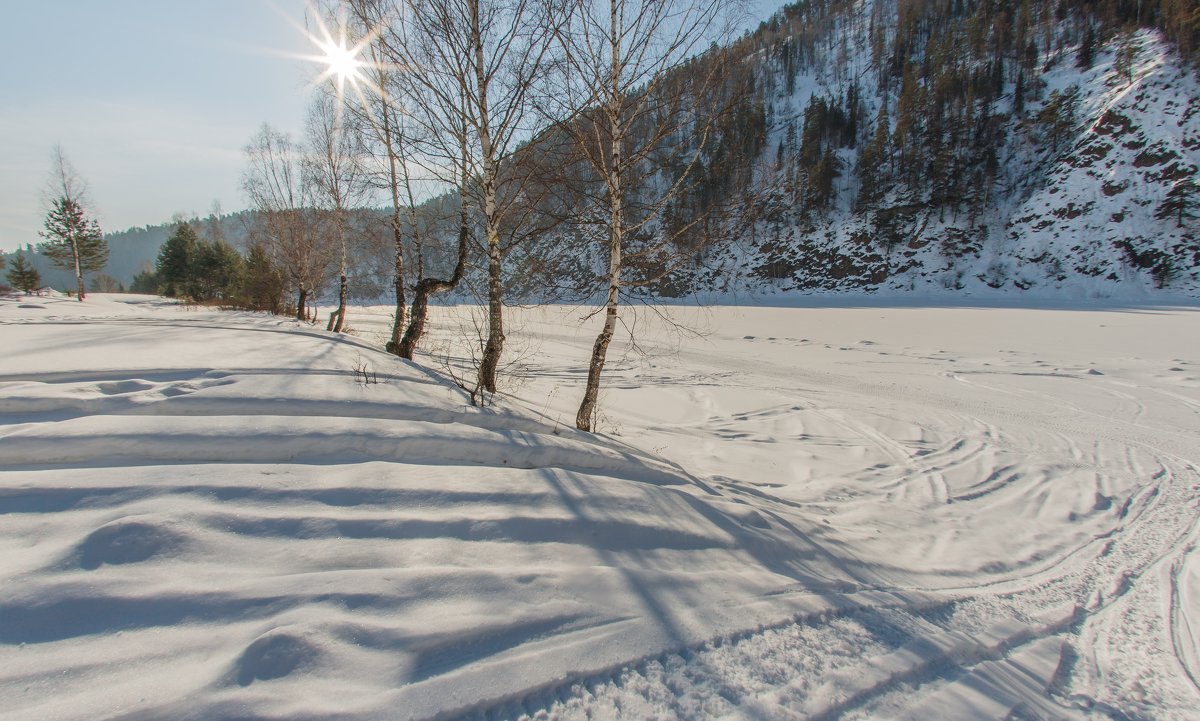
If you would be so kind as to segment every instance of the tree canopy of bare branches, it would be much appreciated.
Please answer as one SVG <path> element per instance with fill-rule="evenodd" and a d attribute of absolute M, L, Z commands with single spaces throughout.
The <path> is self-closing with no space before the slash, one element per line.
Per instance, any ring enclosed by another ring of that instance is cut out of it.
<path fill-rule="evenodd" d="M 330 316 L 328 330 L 341 333 L 344 325 L 348 291 L 348 212 L 363 202 L 369 190 L 364 181 L 359 135 L 345 131 L 342 110 L 335 96 L 327 92 L 319 92 L 310 106 L 306 129 L 308 149 L 304 168 L 305 178 L 303 182 L 313 189 L 313 198 L 318 208 L 328 216 L 328 222 L 322 225 L 332 230 L 339 259 L 339 307 Z"/>
<path fill-rule="evenodd" d="M 544 90 L 545 68 L 552 48 L 554 31 L 566 20 L 563 5 L 551 0 L 348 0 L 347 5 L 364 26 L 374 28 L 383 62 L 403 70 L 400 86 L 407 117 L 420 126 L 421 151 L 431 172 L 473 196 L 471 206 L 480 216 L 487 255 L 488 333 L 478 375 L 479 386 L 490 392 L 496 391 L 496 375 L 505 342 L 503 316 L 503 262 L 506 251 L 505 234 L 511 232 L 512 205 L 521 194 L 503 186 L 520 180 L 504 171 L 505 164 L 536 131 L 533 97 Z"/>
<path fill-rule="evenodd" d="M 562 49 L 558 91 L 547 96 L 560 129 L 572 137 L 584 165 L 598 178 L 602 193 L 586 195 L 583 216 L 606 231 L 608 257 L 605 321 L 593 347 L 585 390 L 576 418 L 577 428 L 591 430 L 598 402 L 600 380 L 609 345 L 616 330 L 623 279 L 630 256 L 658 254 L 669 245 L 671 233 L 656 226 L 665 206 L 688 182 L 710 129 L 721 110 L 708 101 L 724 69 L 717 57 L 703 58 L 691 73 L 671 72 L 694 56 L 703 44 L 727 35 L 736 5 L 718 0 L 571 0 L 569 20 L 556 35 Z M 633 251 L 631 242 L 648 234 L 659 238 Z"/>
<path fill-rule="evenodd" d="M 322 285 L 334 247 L 320 230 L 314 207 L 311 183 L 306 183 L 301 150 L 289 135 L 264 124 L 245 148 L 247 166 L 243 178 L 243 190 L 259 213 L 259 234 L 267 246 L 274 261 L 283 271 L 297 295 L 297 318 L 305 319 L 309 297 Z"/>

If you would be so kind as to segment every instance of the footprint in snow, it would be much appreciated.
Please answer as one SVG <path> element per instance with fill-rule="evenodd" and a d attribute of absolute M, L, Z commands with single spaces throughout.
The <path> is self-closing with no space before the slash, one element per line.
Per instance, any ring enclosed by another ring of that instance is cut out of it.
<path fill-rule="evenodd" d="M 93 532 L 78 547 L 79 566 L 87 570 L 93 570 L 104 564 L 124 564 L 140 562 L 180 547 L 185 540 L 182 536 L 158 524 L 139 521 L 121 521 L 101 527 Z"/>
<path fill-rule="evenodd" d="M 319 649 L 315 644 L 295 633 L 275 629 L 258 638 L 245 649 L 235 664 L 234 675 L 238 684 L 242 686 L 248 686 L 254 682 L 282 678 L 312 665 L 319 656 Z"/>
<path fill-rule="evenodd" d="M 119 395 L 132 393 L 149 389 L 155 387 L 155 384 L 147 381 L 134 379 L 134 380 L 108 382 L 98 383 L 96 386 L 97 390 L 106 395 Z"/>

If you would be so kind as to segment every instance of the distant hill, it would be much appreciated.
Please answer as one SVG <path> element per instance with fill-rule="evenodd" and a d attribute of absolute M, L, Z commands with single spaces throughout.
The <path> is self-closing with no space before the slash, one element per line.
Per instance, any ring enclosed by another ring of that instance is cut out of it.
<path fill-rule="evenodd" d="M 171 221 L 160 224 L 128 229 L 104 234 L 110 250 L 109 260 L 104 272 L 126 287 L 130 285 L 135 275 L 142 271 L 153 267 L 160 248 L 175 230 L 176 222 Z M 36 251 L 36 244 L 28 244 L 22 251 L 40 273 L 45 284 L 60 289 L 73 289 L 75 285 L 73 274 L 54 267 L 49 260 Z M 227 241 L 237 246 L 246 236 L 253 217 L 253 211 L 243 211 L 219 217 L 220 227 Z M 7 261 L 16 255 L 14 251 L 3 255 Z M 201 219 L 200 224 L 209 223 L 212 219 Z"/>

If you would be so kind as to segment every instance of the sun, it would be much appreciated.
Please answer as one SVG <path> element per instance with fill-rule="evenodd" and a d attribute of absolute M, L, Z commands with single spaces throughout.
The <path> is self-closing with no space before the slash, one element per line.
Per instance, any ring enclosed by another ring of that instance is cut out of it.
<path fill-rule="evenodd" d="M 320 14 L 312 0 L 308 0 L 305 24 L 300 23 L 280 10 L 281 15 L 309 42 L 311 51 L 307 53 L 283 53 L 284 56 L 305 61 L 312 64 L 317 71 L 312 78 L 309 88 L 331 87 L 336 94 L 339 107 L 348 100 L 366 106 L 370 96 L 384 96 L 380 78 L 393 67 L 389 64 L 383 63 L 372 57 L 372 44 L 379 36 L 382 26 L 365 31 L 353 32 L 344 12 L 331 17 Z"/>
<path fill-rule="evenodd" d="M 349 81 L 356 84 L 361 78 L 360 71 L 366 64 L 360 59 L 361 47 L 347 48 L 344 37 L 337 41 L 318 42 L 318 48 L 324 53 L 320 58 L 320 62 L 327 66 L 322 74 L 322 78 L 335 78 L 340 86 Z"/>

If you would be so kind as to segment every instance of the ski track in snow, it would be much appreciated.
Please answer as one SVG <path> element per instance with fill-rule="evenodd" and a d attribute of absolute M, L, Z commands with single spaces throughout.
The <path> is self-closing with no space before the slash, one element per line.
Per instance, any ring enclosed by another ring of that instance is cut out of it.
<path fill-rule="evenodd" d="M 679 339 L 650 315 L 637 323 L 643 356 L 614 341 L 598 438 L 569 431 L 590 329 L 574 330 L 578 309 L 513 310 L 513 347 L 524 350 L 523 384 L 488 410 L 474 409 L 440 376 L 374 351 L 388 309 L 356 309 L 350 320 L 360 337 L 339 338 L 283 320 L 100 299 L 83 305 L 49 302 L 43 312 L 0 306 L 0 395 L 0 572 L 0 718 L 929 719 L 1189 719 L 1200 706 L 1200 568 L 1196 560 L 1200 490 L 1200 339 L 1195 311 L 1115 312 L 871 308 L 675 310 L 686 324 L 709 327 L 706 337 Z M 456 336 L 461 310 L 441 307 L 423 365 L 436 368 Z M 364 360 L 378 372 L 379 386 L 358 384 L 351 369 Z"/>

